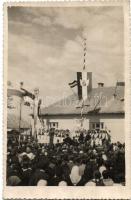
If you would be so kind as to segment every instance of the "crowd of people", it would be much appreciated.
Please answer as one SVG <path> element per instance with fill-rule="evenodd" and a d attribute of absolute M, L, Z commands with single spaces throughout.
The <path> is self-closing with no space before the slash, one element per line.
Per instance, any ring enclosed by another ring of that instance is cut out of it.
<path fill-rule="evenodd" d="M 8 140 L 7 157 L 7 176 L 6 178 L 8 186 L 104 186 L 125 185 L 125 144 L 121 144 L 120 142 L 112 143 L 109 133 L 103 132 L 99 132 L 85 131 L 80 133 L 76 133 L 76 136 L 70 136 L 70 132 L 66 130 L 64 133 L 63 142 L 60 142 L 59 139 L 55 143 L 50 141 L 49 143 L 40 143 L 32 138 L 26 139 L 18 142 L 16 137 Z M 53 137 L 60 135 L 60 131 L 57 131 L 57 135 L 55 131 Z"/>

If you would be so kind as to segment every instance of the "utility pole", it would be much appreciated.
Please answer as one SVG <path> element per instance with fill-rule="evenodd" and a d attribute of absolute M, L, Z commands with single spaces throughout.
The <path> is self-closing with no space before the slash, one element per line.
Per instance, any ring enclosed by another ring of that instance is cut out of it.
<path fill-rule="evenodd" d="M 39 90 L 40 89 L 36 88 L 34 90 L 35 99 L 34 97 L 34 114 L 33 112 L 34 116 L 34 139 L 37 139 L 38 127 L 37 129 L 38 119 L 38 111 L 39 97 Z"/>

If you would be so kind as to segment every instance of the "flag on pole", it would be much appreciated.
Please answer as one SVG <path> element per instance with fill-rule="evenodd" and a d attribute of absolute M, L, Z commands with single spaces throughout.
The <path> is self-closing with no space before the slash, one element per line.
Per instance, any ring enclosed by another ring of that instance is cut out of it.
<path fill-rule="evenodd" d="M 92 88 L 92 74 L 93 73 L 84 71 L 82 72 L 77 72 L 77 78 L 78 94 L 79 100 L 83 99 L 83 100 L 87 99 L 88 95 L 88 92 L 90 92 Z"/>
<path fill-rule="evenodd" d="M 77 77 L 78 91 L 78 97 L 80 101 L 82 98 L 82 87 L 80 83 L 80 81 L 82 78 L 82 72 L 77 72 Z"/>
<path fill-rule="evenodd" d="M 88 72 L 84 71 L 82 73 L 82 80 L 81 78 L 80 83 L 82 87 L 82 99 L 85 100 L 86 100 L 88 95 L 87 92 L 88 94 L 87 87 L 89 83 L 89 79 L 87 79 L 87 73 Z"/>
<path fill-rule="evenodd" d="M 75 79 L 73 82 L 69 83 L 69 86 L 72 88 L 76 86 L 77 86 L 77 81 Z"/>
<path fill-rule="evenodd" d="M 31 99 L 35 99 L 35 95 L 23 88 L 20 89 L 24 91 L 24 92 L 23 96 L 27 96 L 31 98 Z"/>

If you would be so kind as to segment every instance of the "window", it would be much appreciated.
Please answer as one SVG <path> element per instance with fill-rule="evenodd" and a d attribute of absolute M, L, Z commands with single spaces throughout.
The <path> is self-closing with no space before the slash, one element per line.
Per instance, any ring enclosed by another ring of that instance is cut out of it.
<path fill-rule="evenodd" d="M 90 129 L 96 129 L 97 130 L 105 128 L 104 127 L 104 123 L 102 122 L 91 122 L 90 125 Z"/>
<path fill-rule="evenodd" d="M 58 126 L 58 122 L 49 122 L 49 128 L 56 128 L 57 130 Z"/>
<path fill-rule="evenodd" d="M 104 123 L 102 121 L 101 123 L 101 129 L 105 128 L 104 127 Z"/>
<path fill-rule="evenodd" d="M 96 128 L 100 128 L 100 123 L 96 123 Z"/>

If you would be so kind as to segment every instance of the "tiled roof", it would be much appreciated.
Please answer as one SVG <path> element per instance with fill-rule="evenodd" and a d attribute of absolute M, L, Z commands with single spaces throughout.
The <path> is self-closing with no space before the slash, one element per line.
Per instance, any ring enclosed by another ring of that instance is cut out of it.
<path fill-rule="evenodd" d="M 91 92 L 88 94 L 88 98 L 85 102 L 85 105 L 83 110 L 83 114 L 87 114 L 96 112 L 99 113 L 124 113 L 124 86 L 118 86 L 117 89 L 115 87 L 111 87 L 93 88 Z M 41 115 L 63 115 L 76 114 L 80 114 L 81 112 L 81 108 L 78 106 L 82 104 L 81 103 L 78 99 L 77 95 L 73 95 L 75 94 L 72 95 L 53 104 L 47 107 L 43 108 L 41 108 Z M 114 99 L 114 94 L 116 94 L 115 97 Z M 115 91 L 116 89 L 116 93 Z"/>

